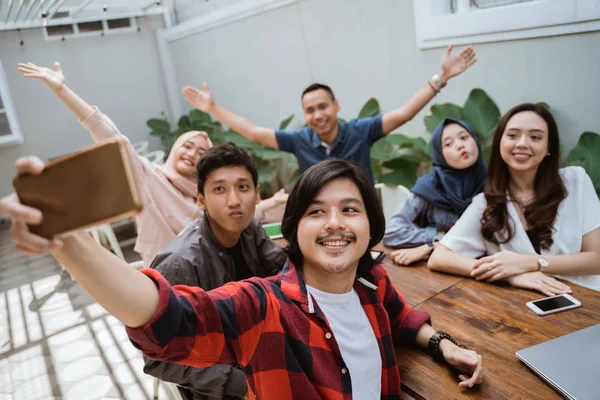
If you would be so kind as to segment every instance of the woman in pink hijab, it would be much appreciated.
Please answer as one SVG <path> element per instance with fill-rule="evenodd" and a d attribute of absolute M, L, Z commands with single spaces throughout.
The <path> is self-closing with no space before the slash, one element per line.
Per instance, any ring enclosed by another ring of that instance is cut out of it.
<path fill-rule="evenodd" d="M 127 139 L 117 128 L 113 122 L 96 107 L 88 104 L 67 86 L 58 61 L 53 70 L 30 63 L 18 65 L 19 71 L 23 72 L 25 77 L 39 79 L 46 83 L 55 93 L 73 112 L 79 119 L 82 125 L 91 133 L 93 140 L 97 143 L 117 138 L 127 141 L 132 166 L 144 207 L 141 213 L 136 217 L 138 236 L 134 249 L 141 255 L 145 265 L 148 266 L 156 254 L 160 251 L 193 220 L 202 215 L 202 211 L 196 203 L 196 166 L 200 158 L 213 144 L 205 131 L 190 131 L 180 136 L 174 144 L 164 165 L 158 165 L 139 155 Z M 263 201 L 258 205 L 256 218 L 261 219 L 265 211 L 283 205 L 287 200 L 287 194 L 282 190 L 271 198 Z"/>

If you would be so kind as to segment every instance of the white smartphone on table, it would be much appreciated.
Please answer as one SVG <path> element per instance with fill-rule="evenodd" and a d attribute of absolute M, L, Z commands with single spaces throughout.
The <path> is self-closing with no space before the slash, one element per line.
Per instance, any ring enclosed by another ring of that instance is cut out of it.
<path fill-rule="evenodd" d="M 537 314 L 541 316 L 566 310 L 576 308 L 581 306 L 583 304 L 581 302 L 570 295 L 566 294 L 563 294 L 555 296 L 549 297 L 533 301 L 526 303 L 527 307 Z"/>

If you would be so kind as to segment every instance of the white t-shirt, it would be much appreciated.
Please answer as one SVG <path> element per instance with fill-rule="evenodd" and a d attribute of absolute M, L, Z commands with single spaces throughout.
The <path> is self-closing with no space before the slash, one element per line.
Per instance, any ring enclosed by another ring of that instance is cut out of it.
<path fill-rule="evenodd" d="M 343 294 L 333 294 L 320 291 L 307 285 L 307 292 L 315 298 L 318 305 L 325 315 L 328 321 L 350 375 L 352 388 L 352 398 L 357 399 L 381 399 L 381 384 L 382 362 L 381 355 L 375 335 L 360 301 L 359 297 L 354 288 L 350 292 Z"/>
<path fill-rule="evenodd" d="M 569 195 L 560 203 L 554 226 L 553 244 L 549 250 L 542 250 L 541 255 L 566 255 L 581 252 L 582 240 L 584 235 L 600 227 L 600 202 L 594 188 L 591 179 L 582 167 L 567 167 L 559 170 Z M 448 248 L 465 256 L 475 258 L 485 255 L 491 255 L 503 250 L 507 250 L 522 254 L 536 254 L 523 225 L 512 202 L 508 202 L 507 207 L 508 213 L 514 224 L 514 236 L 508 243 L 497 245 L 487 241 L 482 237 L 480 220 L 487 203 L 483 193 L 474 197 L 471 204 L 440 242 Z M 600 275 L 574 276 L 556 276 L 595 290 L 600 291 Z"/>

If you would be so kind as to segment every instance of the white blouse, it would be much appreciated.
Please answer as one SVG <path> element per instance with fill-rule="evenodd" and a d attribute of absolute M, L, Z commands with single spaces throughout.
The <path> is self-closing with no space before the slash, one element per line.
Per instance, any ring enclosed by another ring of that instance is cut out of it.
<path fill-rule="evenodd" d="M 549 250 L 542 250 L 541 255 L 567 255 L 581 252 L 583 235 L 600 228 L 600 202 L 594 188 L 591 179 L 582 167 L 567 167 L 559 170 L 568 193 L 567 197 L 560 203 L 554 225 L 553 244 Z M 494 254 L 502 250 L 506 250 L 522 254 L 536 254 L 523 225 L 512 202 L 508 202 L 507 207 L 509 215 L 514 227 L 514 235 L 512 239 L 504 244 L 497 245 L 485 240 L 481 233 L 481 216 L 487 204 L 483 193 L 474 197 L 471 204 L 441 241 L 443 245 L 462 255 L 473 258 Z M 600 274 L 583 276 L 556 276 L 595 290 L 600 291 Z"/>

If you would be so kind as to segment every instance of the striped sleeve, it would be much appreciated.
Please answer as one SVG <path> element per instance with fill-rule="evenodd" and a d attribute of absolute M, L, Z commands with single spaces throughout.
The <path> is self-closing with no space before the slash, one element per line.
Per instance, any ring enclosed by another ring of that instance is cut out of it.
<path fill-rule="evenodd" d="M 145 269 L 141 271 L 155 281 L 159 291 L 159 305 L 156 313 L 149 323 L 139 328 L 127 328 L 127 332 L 132 342 L 148 358 L 199 367 L 205 367 L 217 364 L 238 364 L 244 366 L 248 364 L 257 346 L 265 326 L 268 312 L 273 308 L 268 305 L 269 294 L 263 283 L 257 279 L 227 284 L 217 289 L 207 292 L 198 287 L 180 286 L 171 287 L 167 280 L 156 270 Z"/>
<path fill-rule="evenodd" d="M 415 347 L 417 334 L 423 324 L 427 323 L 431 323 L 429 314 L 421 311 L 412 309 L 405 301 L 404 296 L 394 287 L 385 270 L 382 266 L 374 267 L 374 272 L 379 282 L 378 287 L 378 291 L 382 290 L 383 304 L 389 316 L 392 336 L 394 344 L 405 347 Z"/>

